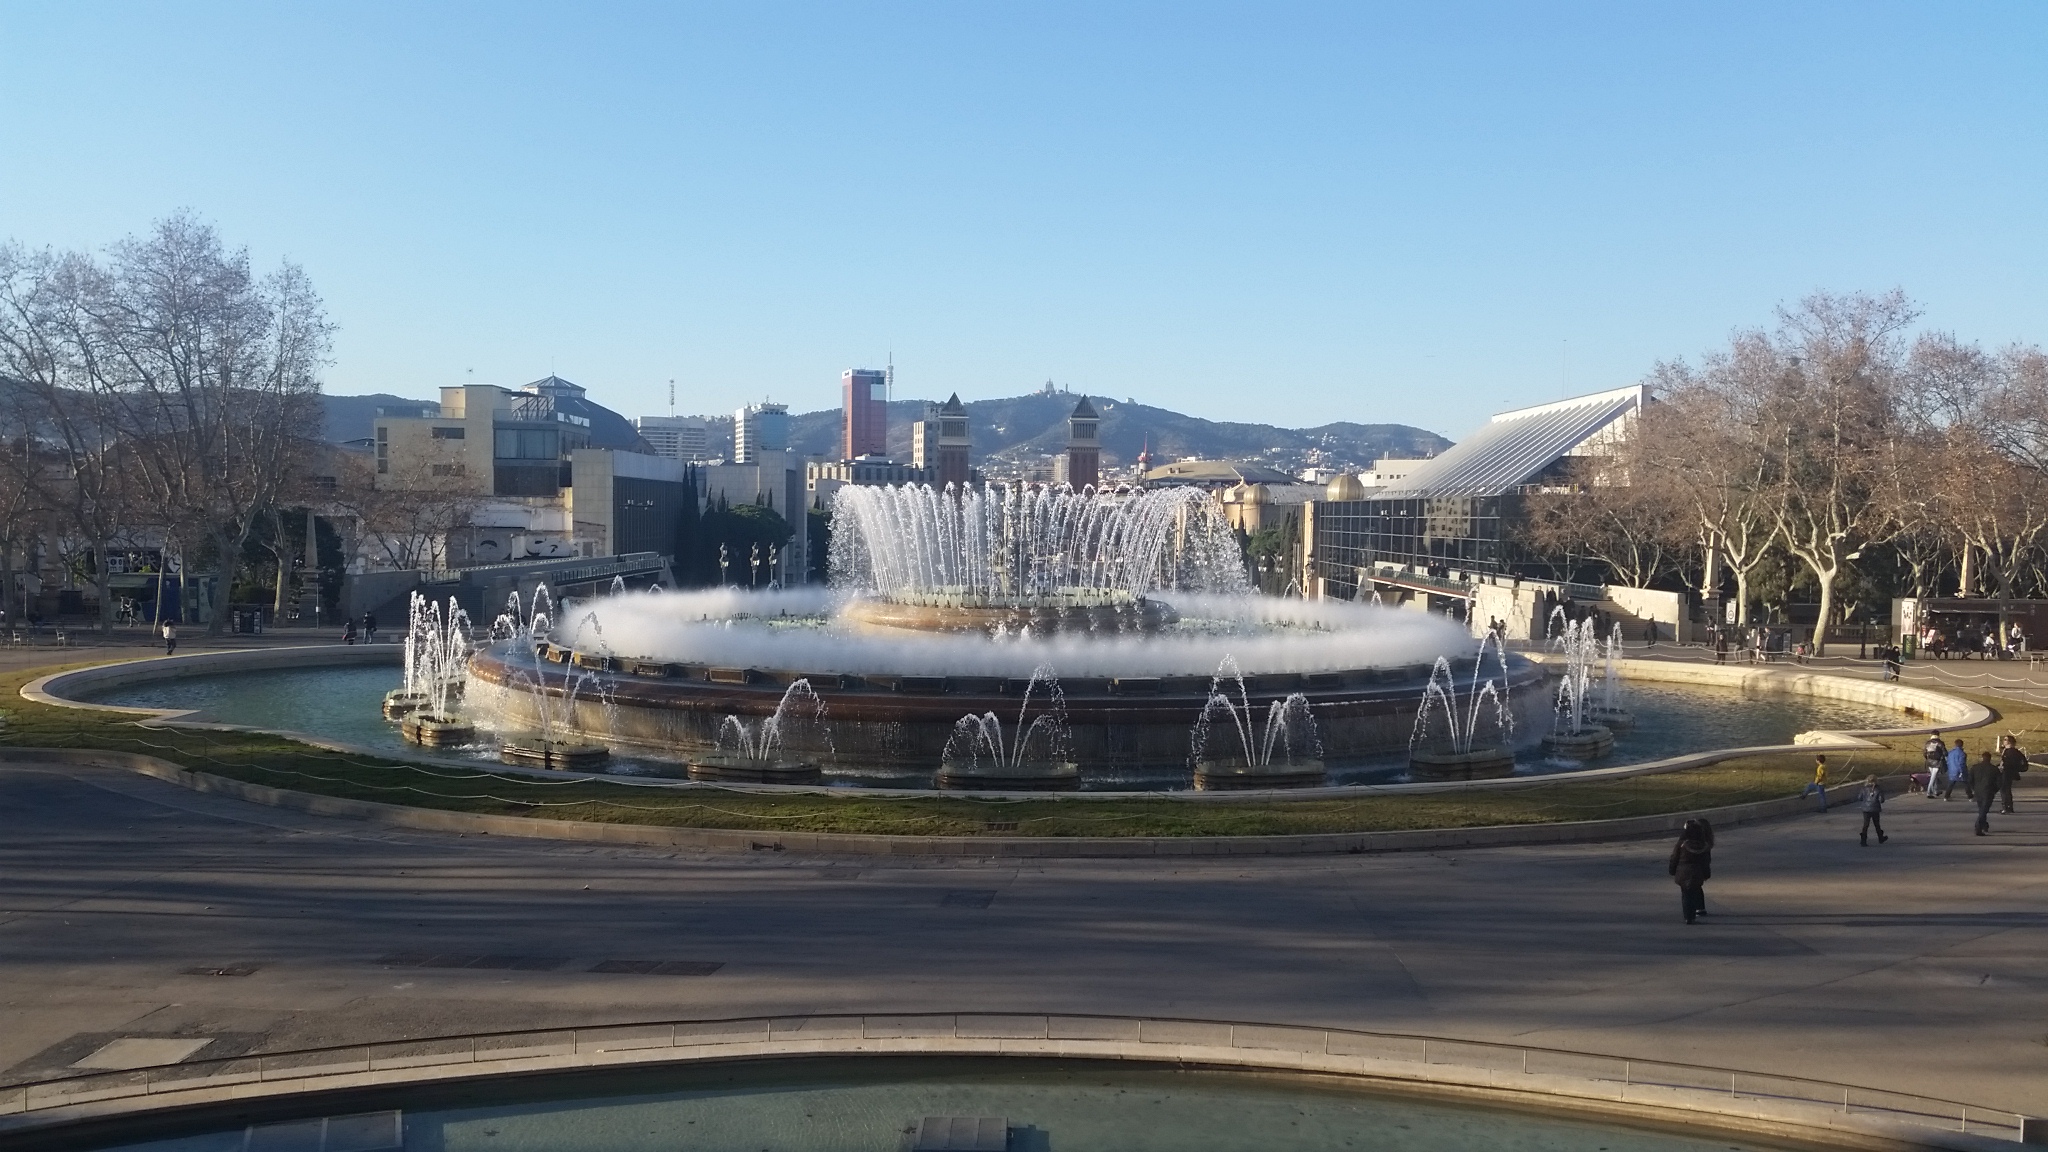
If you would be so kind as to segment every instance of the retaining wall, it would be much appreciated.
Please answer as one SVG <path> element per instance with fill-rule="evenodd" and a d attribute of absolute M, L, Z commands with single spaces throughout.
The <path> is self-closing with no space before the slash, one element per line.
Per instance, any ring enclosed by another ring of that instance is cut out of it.
<path fill-rule="evenodd" d="M 1267 1024 L 1058 1015 L 913 1014 L 905 1015 L 806 1016 L 667 1022 L 584 1029 L 490 1034 L 253 1056 L 39 1082 L 0 1092 L 0 1132 L 12 1136 L 171 1110 L 211 1109 L 243 1122 L 253 1107 L 311 1093 L 327 1094 L 298 1108 L 377 1107 L 376 1091 L 491 1076 L 781 1058 L 910 1055 L 1067 1058 L 1345 1078 L 1357 1087 L 1524 1108 L 1815 1141 L 1830 1147 L 1981 1150 L 2048 1140 L 2039 1122 L 2010 1112 L 1814 1080 L 1483 1042 Z"/>

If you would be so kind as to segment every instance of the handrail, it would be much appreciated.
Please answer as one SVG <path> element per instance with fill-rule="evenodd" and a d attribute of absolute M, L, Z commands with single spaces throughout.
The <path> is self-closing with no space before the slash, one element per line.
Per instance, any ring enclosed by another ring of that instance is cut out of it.
<path fill-rule="evenodd" d="M 1169 1059 L 1192 1064 L 1328 1068 L 1363 1059 L 1374 1076 L 1409 1080 L 1449 1079 L 1462 1084 L 1727 1112 L 1720 1100 L 1743 1102 L 1743 1114 L 1776 1107 L 1783 1118 L 1810 1123 L 1823 1114 L 2014 1139 L 2033 1132 L 2035 1123 L 2017 1113 L 1908 1093 L 1778 1074 L 1444 1037 L 1277 1024 L 1100 1014 L 844 1013 L 653 1021 L 586 1028 L 493 1031 L 378 1043 L 327 1046 L 26 1081 L 0 1090 L 0 1127 L 19 1127 L 26 1118 L 54 1109 L 249 1084 L 291 1084 L 294 1091 L 319 1090 L 323 1082 L 398 1070 L 459 1075 L 461 1067 L 522 1061 L 587 1066 L 597 1055 L 629 1060 L 720 1058 L 720 1049 L 790 1040 L 789 1055 L 917 1050 L 918 1041 L 988 1042 L 992 1052 Z M 1483 1082 L 1470 1075 L 1430 1075 L 1431 1067 L 1486 1074 Z M 665 1049 L 688 1054 L 663 1058 Z"/>

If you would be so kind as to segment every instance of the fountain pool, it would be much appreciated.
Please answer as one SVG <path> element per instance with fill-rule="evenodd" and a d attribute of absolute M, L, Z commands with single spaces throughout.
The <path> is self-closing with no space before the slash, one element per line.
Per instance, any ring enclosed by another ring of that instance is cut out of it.
<path fill-rule="evenodd" d="M 124 707 L 197 711 L 196 720 L 292 730 L 396 756 L 418 753 L 378 711 L 384 693 L 401 685 L 402 675 L 396 665 L 213 674 L 80 694 L 81 699 Z M 1854 730 L 1898 725 L 1902 715 L 1882 707 L 1802 696 L 1748 695 L 1733 689 L 1636 681 L 1630 685 L 1630 704 L 1638 723 L 1615 733 L 1615 751 L 1601 764 L 1636 762 L 1710 748 L 1789 742 L 1796 733 L 1817 728 Z M 820 765 L 827 785 L 930 788 L 940 761 L 936 757 L 929 764 L 903 764 L 890 771 L 853 770 L 831 762 Z M 1184 764 L 1156 772 L 1087 772 L 1079 783 L 1084 790 L 1189 788 L 1193 769 Z M 1406 754 L 1396 752 L 1329 769 L 1329 784 L 1382 784 L 1406 779 Z M 1515 771 L 1532 774 L 1570 771 L 1583 765 L 1544 758 L 1539 748 L 1522 748 Z M 677 764 L 647 755 L 618 757 L 613 770 L 628 773 L 675 773 Z M 495 745 L 440 750 L 439 755 L 497 759 Z M 999 718 L 1012 728 L 1020 701 L 1009 699 Z"/>

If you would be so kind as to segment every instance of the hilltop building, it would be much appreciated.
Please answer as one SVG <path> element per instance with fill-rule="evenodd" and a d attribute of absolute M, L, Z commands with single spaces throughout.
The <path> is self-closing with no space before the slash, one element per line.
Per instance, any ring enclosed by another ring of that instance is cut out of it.
<path fill-rule="evenodd" d="M 849 461 L 865 456 L 887 456 L 887 393 L 889 374 L 882 370 L 848 368 L 842 374 L 842 422 L 841 459 Z"/>

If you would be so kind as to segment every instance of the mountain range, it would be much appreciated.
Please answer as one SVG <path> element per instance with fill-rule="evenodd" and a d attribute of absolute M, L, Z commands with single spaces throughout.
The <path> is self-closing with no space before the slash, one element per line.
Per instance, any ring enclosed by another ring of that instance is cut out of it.
<path fill-rule="evenodd" d="M 1089 396 L 1100 418 L 1099 432 L 1104 468 L 1127 467 L 1147 448 L 1155 464 L 1182 458 L 1226 459 L 1260 463 L 1293 473 L 1309 466 L 1361 471 L 1379 456 L 1420 457 L 1440 453 L 1453 443 L 1438 434 L 1407 425 L 1337 422 L 1304 429 L 1288 429 L 1265 424 L 1213 421 L 1131 401 Z M 1079 398 L 1078 394 L 1039 391 L 1020 396 L 967 402 L 975 465 L 998 475 L 1041 464 L 1065 450 L 1068 418 Z M 338 441 L 372 436 L 376 409 L 431 407 L 433 402 L 379 394 L 366 396 L 326 396 L 326 439 Z M 842 413 L 837 407 L 790 416 L 790 448 L 802 456 L 838 459 Z M 911 425 L 923 415 L 927 400 L 899 400 L 889 403 L 889 455 L 904 462 L 910 459 Z M 708 418 L 713 456 L 730 454 L 733 421 L 730 415 Z"/>

